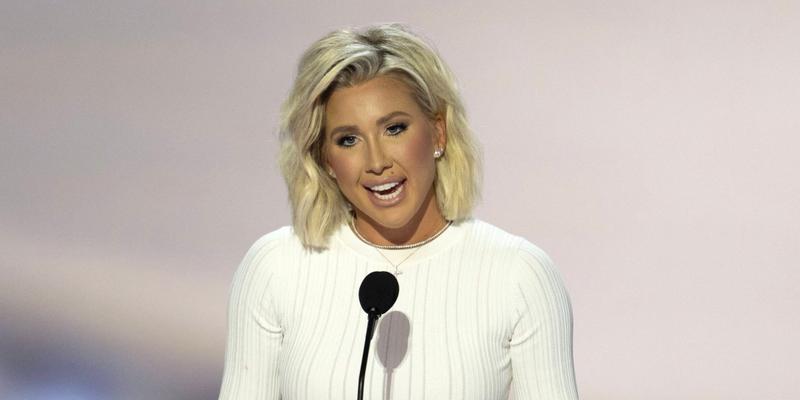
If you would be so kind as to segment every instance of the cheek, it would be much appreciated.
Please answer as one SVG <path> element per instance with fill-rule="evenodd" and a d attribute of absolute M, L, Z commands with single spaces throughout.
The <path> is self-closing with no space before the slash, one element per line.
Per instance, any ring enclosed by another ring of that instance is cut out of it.
<path fill-rule="evenodd" d="M 415 168 L 424 168 L 433 166 L 433 146 L 430 140 L 427 131 L 423 133 L 415 136 L 414 140 L 409 143 L 405 150 L 405 157 Z"/>
<path fill-rule="evenodd" d="M 356 172 L 358 169 L 356 160 L 352 157 L 345 157 L 335 154 L 328 154 L 328 164 L 335 174 L 337 178 L 337 182 L 349 181 L 358 177 Z"/>

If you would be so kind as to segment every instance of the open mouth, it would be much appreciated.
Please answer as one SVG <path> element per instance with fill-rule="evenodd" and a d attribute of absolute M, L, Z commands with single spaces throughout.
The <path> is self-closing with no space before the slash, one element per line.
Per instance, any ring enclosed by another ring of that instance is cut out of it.
<path fill-rule="evenodd" d="M 364 187 L 374 196 L 378 199 L 384 201 L 390 201 L 398 197 L 403 190 L 405 181 L 405 178 L 401 181 L 397 182 L 392 182 L 374 186 L 370 187 Z"/>

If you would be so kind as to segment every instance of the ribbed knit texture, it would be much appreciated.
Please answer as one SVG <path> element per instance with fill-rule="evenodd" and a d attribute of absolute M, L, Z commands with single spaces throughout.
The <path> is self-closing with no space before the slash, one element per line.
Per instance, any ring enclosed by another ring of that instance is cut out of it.
<path fill-rule="evenodd" d="M 508 399 L 577 399 L 572 352 L 572 318 L 569 298 L 559 274 L 547 255 L 539 247 L 482 221 L 469 220 L 452 226 L 439 237 L 419 250 L 399 267 L 400 295 L 391 310 L 380 318 L 372 343 L 365 382 L 365 399 L 380 400 Z M 395 269 L 374 248 L 358 240 L 346 225 L 336 232 L 327 251 L 307 252 L 288 226 L 261 237 L 247 253 L 234 278 L 229 309 L 229 333 L 220 399 L 320 400 L 329 399 L 355 400 L 367 319 L 358 302 L 359 284 L 370 271 Z"/>

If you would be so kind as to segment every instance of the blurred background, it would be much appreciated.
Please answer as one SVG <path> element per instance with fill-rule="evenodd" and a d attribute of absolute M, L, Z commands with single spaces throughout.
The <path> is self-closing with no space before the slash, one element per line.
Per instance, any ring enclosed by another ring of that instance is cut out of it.
<path fill-rule="evenodd" d="M 5 0 L 0 6 L 0 396 L 4 400 L 98 399 L 216 399 L 222 374 L 229 284 L 239 261 L 255 238 L 290 222 L 286 191 L 276 166 L 278 109 L 292 82 L 298 57 L 310 43 L 332 29 L 402 21 L 434 44 L 457 76 L 474 129 L 483 146 L 486 167 L 483 201 L 474 215 L 528 239 L 548 251 L 562 272 L 573 302 L 575 367 L 581 399 L 800 399 L 797 382 L 800 236 L 800 3 L 793 1 L 606 1 L 378 2 L 33 1 Z"/>

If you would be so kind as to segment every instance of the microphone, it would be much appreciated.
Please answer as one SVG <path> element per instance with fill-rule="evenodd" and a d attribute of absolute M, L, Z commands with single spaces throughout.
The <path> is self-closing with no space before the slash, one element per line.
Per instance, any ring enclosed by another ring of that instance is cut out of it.
<path fill-rule="evenodd" d="M 363 386 L 369 350 L 374 331 L 375 323 L 381 315 L 388 311 L 394 305 L 399 293 L 399 285 L 395 276 L 388 272 L 382 271 L 376 271 L 367 275 L 362 282 L 359 291 L 359 300 L 363 310 L 367 313 L 368 321 L 366 336 L 359 376 L 358 391 L 358 400 L 363 400 Z"/>

